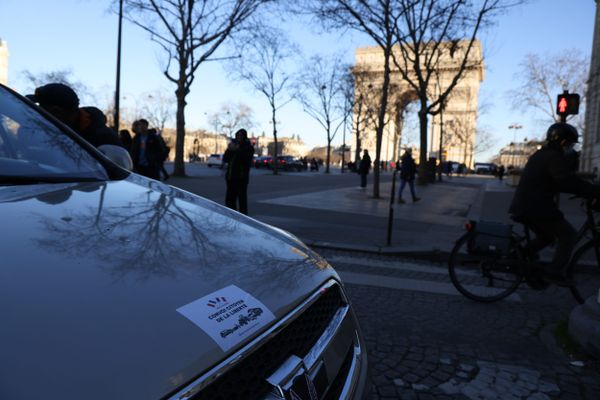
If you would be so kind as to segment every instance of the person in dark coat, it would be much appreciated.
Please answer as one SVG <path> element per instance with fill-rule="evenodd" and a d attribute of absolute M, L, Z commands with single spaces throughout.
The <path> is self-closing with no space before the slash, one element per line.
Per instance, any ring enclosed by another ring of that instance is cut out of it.
<path fill-rule="evenodd" d="M 235 135 L 235 139 L 231 141 L 223 157 L 223 163 L 227 165 L 226 176 L 225 174 L 227 188 L 226 191 L 226 206 L 247 215 L 248 214 L 247 201 L 247 188 L 249 181 L 249 175 L 254 153 L 254 149 L 248 138 L 246 129 L 239 129 Z"/>
<path fill-rule="evenodd" d="M 365 187 L 366 189 L 367 181 L 367 176 L 371 167 L 371 159 L 369 155 L 368 150 L 365 149 L 363 152 L 363 156 L 360 161 L 359 165 L 358 170 L 360 177 L 360 187 L 364 189 Z"/>
<path fill-rule="evenodd" d="M 61 83 L 52 83 L 36 88 L 34 94 L 26 97 L 37 103 L 48 112 L 67 125 L 87 141 L 96 147 L 106 144 L 115 145 L 122 145 L 116 132 L 106 126 L 106 117 L 102 111 L 95 107 L 85 107 L 79 108 L 79 98 L 73 89 L 68 86 Z"/>
<path fill-rule="evenodd" d="M 130 133 L 128 129 L 123 129 L 119 131 L 119 138 L 123 147 L 131 154 L 132 138 Z"/>
<path fill-rule="evenodd" d="M 498 177 L 500 181 L 502 181 L 505 173 L 505 169 L 504 165 L 500 165 L 500 167 L 498 169 Z"/>
<path fill-rule="evenodd" d="M 170 175 L 166 169 L 164 164 L 168 157 L 170 152 L 170 147 L 166 143 L 160 132 L 156 128 L 152 128 L 147 131 L 151 134 L 156 136 L 158 140 L 159 144 L 161 148 L 161 157 L 159 165 L 159 177 L 161 173 L 164 178 L 161 180 L 165 181 L 169 179 Z"/>
<path fill-rule="evenodd" d="M 559 284 L 567 284 L 565 270 L 571 255 L 576 239 L 576 231 L 564 217 L 555 200 L 559 193 L 569 193 L 585 197 L 596 197 L 600 195 L 600 186 L 592 184 L 578 177 L 572 161 L 573 146 L 578 140 L 578 134 L 576 128 L 566 123 L 557 123 L 550 126 L 547 132 L 547 143 L 530 157 L 523 171 L 512 201 L 509 211 L 515 221 L 522 223 L 535 233 L 536 237 L 532 239 L 528 251 L 532 256 L 548 245 L 556 241 L 556 248 L 551 266 L 545 271 L 549 278 Z"/>
<path fill-rule="evenodd" d="M 136 120 L 132 125 L 132 130 L 135 134 L 132 142 L 131 153 L 134 169 L 134 171 L 151 179 L 160 180 L 160 167 L 164 154 L 163 148 L 157 136 L 151 133 L 148 128 L 149 124 L 145 119 Z"/>
<path fill-rule="evenodd" d="M 416 202 L 420 200 L 416 195 L 414 183 L 417 167 L 416 169 L 416 164 L 412 156 L 412 149 L 407 148 L 401 159 L 400 175 L 401 183 L 399 190 L 398 197 L 398 203 L 402 204 L 406 202 L 402 199 L 402 194 L 406 184 L 408 184 L 412 195 L 413 202 Z"/>

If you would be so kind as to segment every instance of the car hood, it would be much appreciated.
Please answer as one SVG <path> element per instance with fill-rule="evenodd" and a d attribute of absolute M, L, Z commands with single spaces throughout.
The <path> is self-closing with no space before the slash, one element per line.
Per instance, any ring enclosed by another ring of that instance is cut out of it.
<path fill-rule="evenodd" d="M 12 400 L 46 398 L 104 400 L 161 398 L 199 375 L 242 346 L 292 309 L 324 282 L 337 275 L 327 263 L 292 236 L 192 194 L 132 174 L 127 180 L 107 182 L 0 187 L 0 314 L 4 317 L 0 329 L 0 398 Z M 246 294 L 255 303 L 260 302 L 272 318 L 265 319 L 259 330 L 224 349 L 201 326 L 182 311 L 200 299 L 231 287 Z"/>

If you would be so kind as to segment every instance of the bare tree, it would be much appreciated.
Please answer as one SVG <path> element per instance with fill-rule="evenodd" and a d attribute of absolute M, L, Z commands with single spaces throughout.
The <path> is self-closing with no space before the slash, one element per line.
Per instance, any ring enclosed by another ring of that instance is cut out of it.
<path fill-rule="evenodd" d="M 420 107 L 419 111 L 420 139 L 419 182 L 424 184 L 427 180 L 428 116 L 439 113 L 445 101 L 467 71 L 481 67 L 482 59 L 476 54 L 478 41 L 477 36 L 481 30 L 492 22 L 493 18 L 508 7 L 522 3 L 522 0 L 398 0 L 403 11 L 401 18 L 395 26 L 395 40 L 398 45 L 392 54 L 393 64 L 405 83 L 416 93 Z M 443 87 L 436 87 L 435 82 L 436 71 L 440 67 L 442 58 L 450 59 L 452 66 L 445 69 L 445 75 L 449 82 Z"/>
<path fill-rule="evenodd" d="M 342 84 L 345 71 L 350 68 L 343 65 L 339 57 L 326 58 L 316 55 L 310 58 L 298 76 L 296 83 L 297 98 L 303 106 L 305 112 L 313 118 L 326 130 L 327 138 L 326 173 L 329 173 L 331 156 L 331 143 L 344 121 L 337 106 L 342 95 Z"/>
<path fill-rule="evenodd" d="M 580 114 L 567 117 L 582 130 L 584 121 L 582 108 L 585 101 L 586 84 L 589 74 L 589 67 L 590 63 L 589 56 L 574 48 L 558 52 L 541 55 L 533 53 L 527 54 L 520 64 L 520 71 L 514 76 L 520 83 L 519 87 L 508 92 L 508 96 L 515 109 L 523 110 L 523 106 L 542 113 L 545 117 L 543 121 L 545 125 L 560 121 L 560 117 L 556 113 L 556 96 L 566 90 L 572 93 L 579 93 L 581 97 Z"/>
<path fill-rule="evenodd" d="M 239 101 L 237 104 L 231 103 L 224 103 L 219 110 L 209 115 L 209 120 L 211 125 L 216 131 L 216 133 L 221 133 L 226 135 L 230 138 L 233 138 L 234 133 L 239 129 L 243 128 L 250 131 L 254 126 L 254 114 L 252 109 L 247 105 Z"/>
<path fill-rule="evenodd" d="M 31 85 L 27 85 L 31 91 L 40 86 L 50 83 L 62 83 L 72 88 L 77 93 L 80 100 L 88 99 L 91 101 L 95 101 L 95 96 L 89 87 L 74 77 L 72 69 L 58 69 L 60 70 L 55 70 L 43 72 L 36 74 L 28 70 L 24 70 L 22 74 L 25 80 Z"/>
<path fill-rule="evenodd" d="M 341 148 L 341 172 L 344 173 L 346 158 L 346 152 L 347 148 L 346 141 L 346 134 L 349 123 L 350 127 L 350 131 L 352 131 L 353 124 L 352 123 L 352 113 L 354 109 L 356 101 L 355 91 L 355 78 L 350 68 L 345 73 L 341 82 L 341 101 L 339 105 L 340 111 L 343 116 L 343 142 Z"/>
<path fill-rule="evenodd" d="M 154 91 L 143 93 L 138 97 L 137 106 L 138 104 L 138 114 L 149 121 L 150 125 L 156 128 L 160 131 L 164 131 L 167 122 L 172 121 L 175 114 L 175 102 L 173 96 L 164 90 L 154 90 Z"/>
<path fill-rule="evenodd" d="M 290 102 L 292 97 L 285 92 L 291 80 L 284 62 L 297 52 L 296 46 L 289 42 L 282 30 L 274 28 L 263 27 L 259 29 L 255 29 L 240 36 L 236 42 L 239 53 L 245 55 L 231 63 L 232 74 L 242 80 L 249 82 L 255 90 L 265 96 L 271 109 L 271 122 L 273 130 L 274 146 L 274 155 L 278 155 L 277 118 L 277 111 Z M 278 162 L 273 162 L 273 173 L 278 174 Z"/>
<path fill-rule="evenodd" d="M 398 20 L 403 11 L 399 0 L 308 0 L 301 4 L 308 10 L 322 21 L 329 27 L 336 29 L 352 29 L 367 35 L 383 50 L 383 78 L 381 82 L 377 81 L 371 84 L 380 85 L 377 115 L 377 121 L 375 126 L 376 136 L 376 149 L 374 171 L 373 196 L 379 198 L 380 166 L 380 158 L 383 134 L 385 125 L 389 91 L 392 49 L 395 43 L 394 32 Z"/>
<path fill-rule="evenodd" d="M 186 97 L 189 93 L 199 66 L 210 59 L 217 49 L 251 16 L 265 3 L 273 0 L 126 0 L 126 15 L 128 19 L 151 35 L 151 39 L 163 49 L 166 56 L 166 63 L 163 67 L 163 72 L 167 79 L 176 85 L 175 93 L 177 101 L 176 124 L 176 146 L 174 168 L 174 176 L 185 176 L 184 155 Z"/>

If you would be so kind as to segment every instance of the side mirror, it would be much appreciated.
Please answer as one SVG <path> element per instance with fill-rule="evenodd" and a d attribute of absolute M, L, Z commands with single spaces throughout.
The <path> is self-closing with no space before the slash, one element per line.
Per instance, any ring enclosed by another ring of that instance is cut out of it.
<path fill-rule="evenodd" d="M 125 169 L 129 170 L 133 170 L 133 163 L 130 155 L 128 151 L 122 147 L 115 145 L 106 144 L 98 147 L 98 150 L 103 153 L 106 157 L 116 164 Z"/>

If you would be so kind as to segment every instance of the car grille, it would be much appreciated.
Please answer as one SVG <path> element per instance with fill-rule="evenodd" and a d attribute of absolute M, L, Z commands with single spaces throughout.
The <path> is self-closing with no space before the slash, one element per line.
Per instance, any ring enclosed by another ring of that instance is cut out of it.
<path fill-rule="evenodd" d="M 292 354 L 303 358 L 315 344 L 336 312 L 344 303 L 339 286 L 334 285 L 322 295 L 300 315 L 273 338 L 261 347 L 256 349 L 237 365 L 193 397 L 192 400 L 244 400 L 261 399 L 270 392 L 271 386 L 266 380 L 270 375 L 277 368 Z"/>

